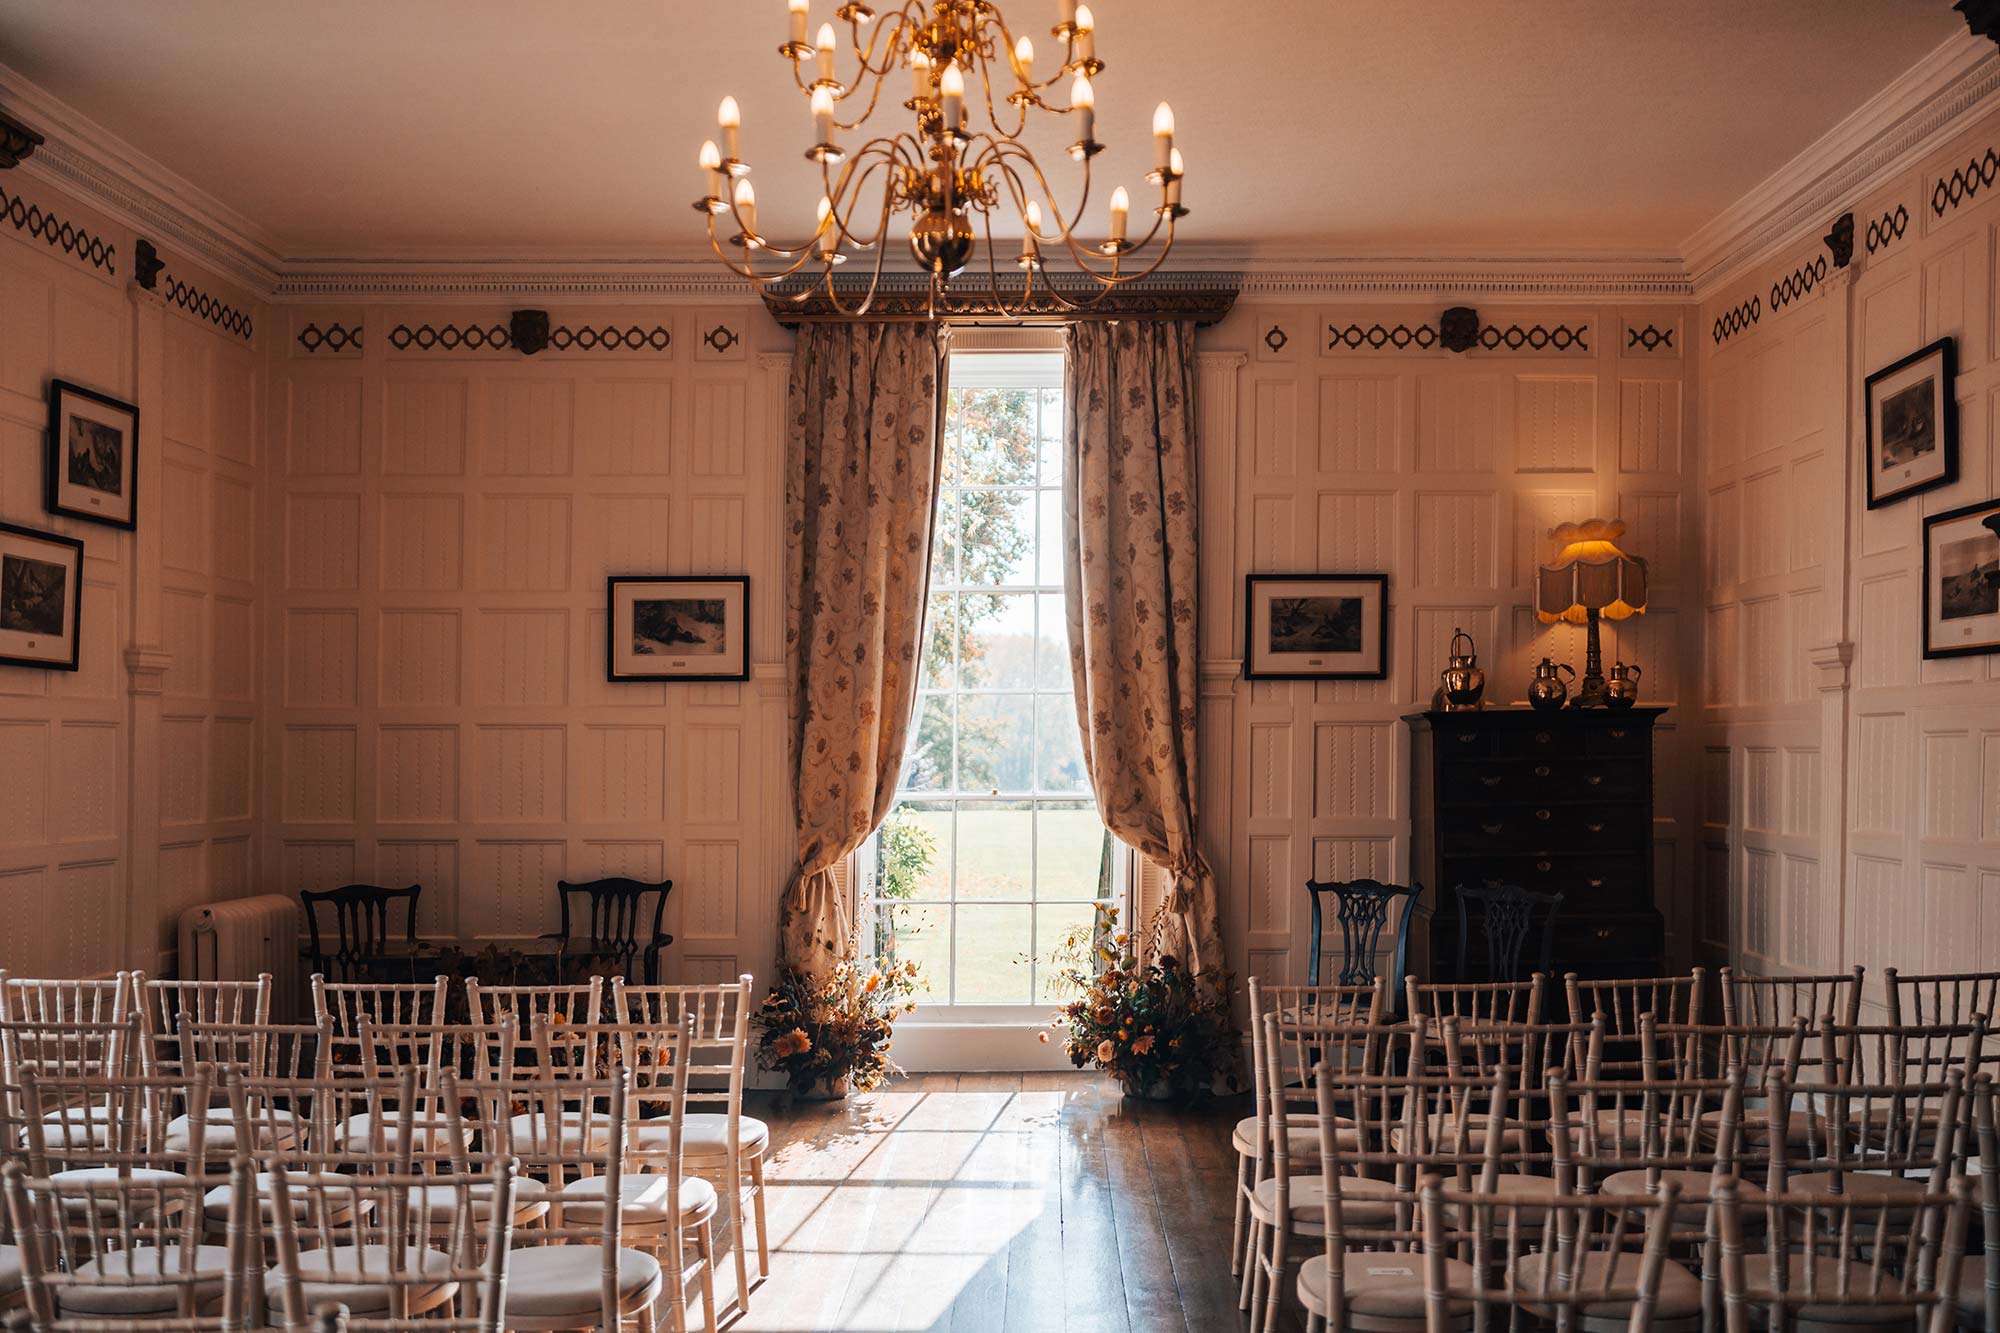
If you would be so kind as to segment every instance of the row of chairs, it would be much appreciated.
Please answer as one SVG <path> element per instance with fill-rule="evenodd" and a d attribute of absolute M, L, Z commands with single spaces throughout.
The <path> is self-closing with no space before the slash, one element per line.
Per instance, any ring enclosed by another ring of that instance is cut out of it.
<path fill-rule="evenodd" d="M 135 1169 L 203 1179 L 236 1154 L 308 1149 L 312 1159 L 350 1154 L 349 1168 L 399 1146 L 379 1133 L 380 1110 L 364 1110 L 327 1122 L 316 1109 L 382 1090 L 401 1072 L 414 1078 L 419 1147 L 440 1136 L 448 1085 L 509 1087 L 558 1076 L 571 1086 L 620 1068 L 639 1073 L 630 1135 L 642 1148 L 666 1131 L 662 1118 L 673 1118 L 673 1169 L 636 1175 L 638 1194 L 618 1210 L 628 1223 L 656 1230 L 663 1219 L 660 1177 L 672 1175 L 674 1191 L 693 1199 L 690 1271 L 708 1285 L 709 1221 L 724 1198 L 731 1204 L 739 1238 L 753 1209 L 761 1275 L 769 1275 L 761 1174 L 769 1128 L 741 1111 L 750 978 L 720 986 L 654 987 L 592 981 L 562 987 L 465 987 L 469 1024 L 445 1024 L 445 982 L 414 986 L 339 984 L 313 979 L 314 1021 L 290 1026 L 268 1023 L 269 983 L 177 983 L 128 974 L 99 982 L 22 979 L 0 975 L 0 1074 L 10 1086 L 94 1077 L 101 1087 L 66 1086 L 68 1112 L 52 1121 L 27 1116 L 7 1140 L 19 1171 L 36 1181 L 81 1168 L 131 1180 Z M 250 1139 L 223 1090 L 233 1078 L 264 1089 L 269 1118 Z M 76 1165 L 112 1149 L 111 1109 L 122 1089 L 148 1088 L 121 1139 L 131 1158 Z M 591 1136 L 566 1145 L 588 1179 L 604 1176 L 603 1145 Z M 646 1042 L 686 1027 L 693 1060 L 676 1062 Z M 741 1239 L 734 1247 L 739 1307 L 747 1309 L 748 1267 Z M 681 1114 L 661 1104 L 678 1096 L 706 1109 Z M 533 1178 L 512 1187 L 539 1198 L 549 1181 Z M 8 1257 L 0 1250 L 0 1302 L 7 1300 Z M 411 1105 L 408 1097 L 384 1102 L 390 1113 Z M 586 1093 L 602 1115 L 604 1093 Z"/>
<path fill-rule="evenodd" d="M 1974 1107 L 1988 1096 L 1986 1010 L 1997 983 L 1986 974 L 1889 979 L 1886 1024 L 1860 1024 L 1864 973 L 1834 976 L 1762 978 L 1723 974 L 1724 1023 L 1702 1024 L 1703 975 L 1602 982 L 1564 978 L 1569 1022 L 1547 1021 L 1547 978 L 1516 984 L 1428 985 L 1406 980 L 1399 1021 L 1385 984 L 1279 988 L 1250 981 L 1256 1114 L 1239 1122 L 1235 1255 L 1243 1303 L 1266 1329 L 1274 1326 L 1293 1238 L 1340 1231 L 1327 1197 L 1345 1185 L 1350 1208 L 1396 1211 L 1405 1233 L 1355 1244 L 1358 1253 L 1416 1246 L 1424 1178 L 1439 1175 L 1442 1189 L 1512 1199 L 1529 1220 L 1570 1195 L 1650 1199 L 1672 1183 L 1708 1248 L 1683 1234 L 1678 1258 L 1697 1258 L 1707 1297 L 1695 1312 L 1709 1329 L 1728 1311 L 1715 1286 L 1723 1270 L 1718 1184 L 1729 1181 L 1742 1207 L 1785 1196 L 1878 1204 L 1949 1209 L 1953 1182 L 2000 1171 L 1977 1151 Z M 1995 1205 L 1972 1307 L 1989 1321 L 2000 1296 L 2000 1209 Z M 1297 1282 L 1310 1321 L 1328 1305 L 1328 1266 L 1323 1255 Z M 1388 1284 L 1406 1296 L 1421 1283 Z M 1315 1104 L 1323 1086 L 1333 1108 Z"/>

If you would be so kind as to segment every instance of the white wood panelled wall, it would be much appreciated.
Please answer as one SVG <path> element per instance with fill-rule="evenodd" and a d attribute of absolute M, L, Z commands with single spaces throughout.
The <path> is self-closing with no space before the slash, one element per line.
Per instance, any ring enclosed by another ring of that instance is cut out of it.
<path fill-rule="evenodd" d="M 264 644 L 271 717 L 263 748 L 273 780 L 262 878 L 289 891 L 351 882 L 423 883 L 423 933 L 507 944 L 557 927 L 556 882 L 619 874 L 676 882 L 668 907 L 671 979 L 723 980 L 745 970 L 768 976 L 778 888 L 790 866 L 782 639 L 782 419 L 790 340 L 759 308 L 604 306 L 550 311 L 560 345 L 530 357 L 491 342 L 509 324 L 506 308 L 297 308 L 269 351 L 273 406 L 267 438 L 277 493 L 263 539 L 273 578 Z M 609 684 L 605 677 L 605 578 L 610 574 L 749 574 L 753 679 L 745 684 Z"/>
<path fill-rule="evenodd" d="M 175 917 L 186 905 L 251 892 L 257 797 L 255 627 L 261 585 L 254 538 L 260 497 L 258 443 L 260 365 L 245 325 L 223 328 L 224 307 L 261 337 L 264 306 L 170 254 L 156 295 L 131 287 L 134 234 L 55 188 L 12 171 L 0 179 L 11 208 L 0 230 L 0 521 L 77 536 L 86 544 L 79 672 L 0 668 L 0 967 L 53 975 L 98 973 L 129 965 L 171 966 Z M 137 533 L 56 517 L 43 508 L 48 379 L 67 379 L 141 404 Z"/>
<path fill-rule="evenodd" d="M 1819 241 L 1805 238 L 1704 304 L 1699 331 L 1708 394 L 1702 432 L 1707 653 L 1702 737 L 1704 941 L 1710 951 L 1762 970 L 1801 971 L 1860 964 L 1911 971 L 1989 968 L 2000 954 L 2000 657 L 1921 660 L 1922 517 L 2000 494 L 2000 454 L 1993 441 L 2000 403 L 1994 252 L 2000 209 L 1980 164 L 2000 149 L 2000 117 L 1987 119 L 1857 202 L 1854 266 L 1829 273 Z M 1959 481 L 1872 512 L 1865 505 L 1863 381 L 1868 373 L 1946 334 L 1958 344 Z M 1785 284 L 1808 269 L 1822 276 L 1797 300 Z M 1753 308 L 1756 318 L 1719 337 L 1717 321 Z"/>
<path fill-rule="evenodd" d="M 1480 306 L 1481 323 L 1500 332 L 1501 345 L 1454 354 L 1430 344 L 1444 300 L 1390 306 L 1244 305 L 1201 338 L 1204 707 L 1200 753 L 1204 840 L 1223 887 L 1228 941 L 1238 974 L 1303 981 L 1308 913 L 1305 879 L 1368 876 L 1405 881 L 1409 864 L 1408 730 L 1399 718 L 1428 705 L 1455 626 L 1475 636 L 1491 704 L 1524 704 L 1532 665 L 1546 654 L 1583 666 L 1582 632 L 1537 624 L 1530 612 L 1534 567 L 1555 554 L 1548 530 L 1561 521 L 1616 515 L 1630 525 L 1624 548 L 1649 560 L 1651 599 L 1648 614 L 1604 629 L 1604 653 L 1643 664 L 1643 699 L 1673 708 L 1662 720 L 1656 758 L 1656 895 L 1667 920 L 1669 956 L 1684 961 L 1692 946 L 1688 700 L 1700 629 L 1693 605 L 1689 357 L 1691 306 Z M 1245 682 L 1239 677 L 1246 572 L 1387 572 L 1390 577 L 1389 678 L 1383 682 Z M 1328 948 L 1338 954 L 1338 928 L 1329 923 Z M 1526 341 L 1509 350 L 1506 330 Z"/>

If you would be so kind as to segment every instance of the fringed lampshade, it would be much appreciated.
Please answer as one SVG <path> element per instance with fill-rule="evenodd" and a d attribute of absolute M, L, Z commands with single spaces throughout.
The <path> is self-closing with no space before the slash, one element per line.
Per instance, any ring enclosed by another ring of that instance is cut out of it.
<path fill-rule="evenodd" d="M 1647 568 L 1644 560 L 1627 555 L 1615 543 L 1626 532 L 1623 520 L 1594 519 L 1556 526 L 1549 535 L 1561 546 L 1556 561 L 1538 567 L 1535 583 L 1535 615 L 1543 623 L 1562 621 L 1588 625 L 1586 668 L 1577 699 L 1578 707 L 1603 704 L 1604 691 L 1598 623 L 1600 619 L 1620 620 L 1645 611 L 1647 600 Z"/>

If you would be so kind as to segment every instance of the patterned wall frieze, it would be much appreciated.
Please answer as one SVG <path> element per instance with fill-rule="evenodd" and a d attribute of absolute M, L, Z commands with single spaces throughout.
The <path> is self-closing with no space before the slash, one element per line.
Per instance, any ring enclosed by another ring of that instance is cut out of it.
<path fill-rule="evenodd" d="M 388 333 L 389 346 L 395 350 L 425 352 L 506 351 L 515 347 L 508 325 L 501 323 L 457 322 L 399 322 Z M 550 328 L 546 349 L 558 352 L 668 352 L 673 342 L 672 331 L 664 325 L 558 324 Z M 360 330 L 355 328 L 357 346 Z"/>
<path fill-rule="evenodd" d="M 364 325 L 358 322 L 350 327 L 334 319 L 323 328 L 315 322 L 309 321 L 299 328 L 295 341 L 306 354 L 343 355 L 358 355 L 363 346 Z"/>
<path fill-rule="evenodd" d="M 1990 146 L 1978 156 L 1968 159 L 1963 166 L 1955 166 L 1950 172 L 1939 175 L 1930 193 L 1930 205 L 1934 216 L 1940 217 L 1977 197 L 1980 192 L 1993 185 L 2000 174 L 2000 157 Z"/>
<path fill-rule="evenodd" d="M 1524 328 L 1520 324 L 1509 324 L 1505 327 L 1489 324 L 1479 330 L 1479 347 L 1486 350 L 1527 351 L 1589 351 L 1589 327 L 1587 323 L 1572 325 L 1558 323 L 1547 326 L 1537 323 Z"/>
<path fill-rule="evenodd" d="M 34 237 L 108 275 L 117 275 L 115 244 L 81 226 L 65 220 L 5 188 L 0 186 L 0 210 L 15 229 Z"/>
<path fill-rule="evenodd" d="M 1770 309 L 1774 312 L 1801 300 L 1826 278 L 1828 270 L 1828 257 L 1822 254 L 1810 261 L 1797 266 L 1787 275 L 1773 282 L 1769 296 Z"/>
<path fill-rule="evenodd" d="M 1412 326 L 1401 323 L 1386 327 L 1379 322 L 1367 324 L 1328 325 L 1327 351 L 1353 350 L 1398 351 L 1414 348 L 1428 350 L 1438 345 L 1440 336 L 1435 324 L 1423 323 Z"/>
<path fill-rule="evenodd" d="M 1483 324 L 1478 330 L 1473 349 L 1494 352 L 1589 352 L 1589 323 L 1522 324 L 1509 322 L 1505 324 Z M 1383 324 L 1379 322 L 1339 324 L 1328 322 L 1326 351 L 1426 351 L 1441 348 L 1444 340 L 1436 322 Z"/>
<path fill-rule="evenodd" d="M 254 336 L 254 322 L 249 314 L 179 279 L 171 271 L 163 275 L 163 293 L 166 301 L 192 316 L 249 342 Z"/>
<path fill-rule="evenodd" d="M 1672 323 L 1663 328 L 1651 321 L 1642 326 L 1631 324 L 1625 325 L 1626 343 L 1623 349 L 1626 353 L 1648 353 L 1673 354 L 1677 352 L 1675 340 L 1677 329 Z"/>
<path fill-rule="evenodd" d="M 1865 246 L 1868 254 L 1873 255 L 1904 237 L 1910 221 L 1910 215 L 1906 206 L 1899 202 L 1893 210 L 1886 212 L 1878 219 L 1869 220 L 1865 230 Z"/>
<path fill-rule="evenodd" d="M 1746 331 L 1759 322 L 1762 311 L 1762 298 L 1754 295 L 1748 299 L 1725 311 L 1715 319 L 1712 328 L 1712 341 L 1718 345 Z"/>

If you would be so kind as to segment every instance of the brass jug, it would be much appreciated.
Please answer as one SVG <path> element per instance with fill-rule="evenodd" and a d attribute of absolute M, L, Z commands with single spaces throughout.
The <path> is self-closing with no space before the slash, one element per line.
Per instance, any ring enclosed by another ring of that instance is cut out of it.
<path fill-rule="evenodd" d="M 1546 656 L 1536 668 L 1528 692 L 1529 703 L 1537 710 L 1550 711 L 1561 709 L 1568 700 L 1568 688 L 1558 673 L 1567 671 L 1573 680 L 1576 672 L 1568 663 L 1557 664 Z"/>
<path fill-rule="evenodd" d="M 1630 708 L 1635 704 L 1638 692 L 1638 682 L 1642 672 L 1637 664 L 1628 666 L 1621 661 L 1614 664 L 1605 686 L 1606 705 L 1615 708 Z"/>
<path fill-rule="evenodd" d="M 1475 644 L 1472 637 L 1456 627 L 1448 648 L 1448 666 L 1441 674 L 1441 690 L 1445 711 L 1470 711 L 1479 709 L 1485 683 L 1485 673 L 1477 665 Z M 1467 650 L 1461 654 L 1457 645 L 1462 638 Z"/>

